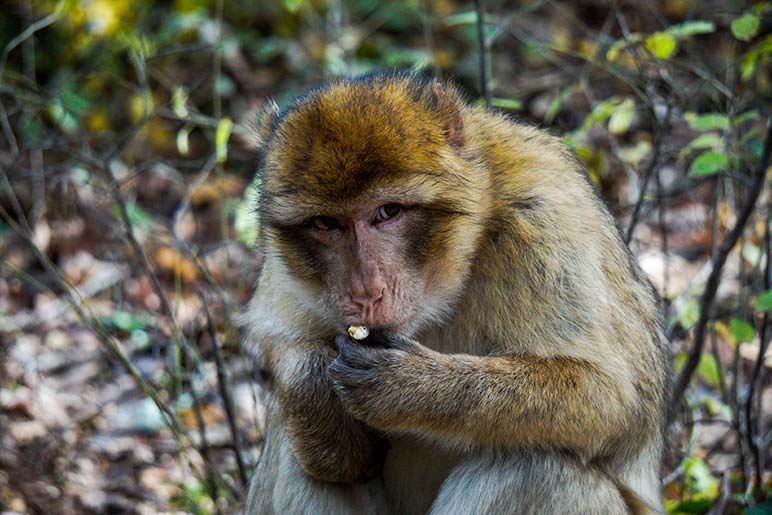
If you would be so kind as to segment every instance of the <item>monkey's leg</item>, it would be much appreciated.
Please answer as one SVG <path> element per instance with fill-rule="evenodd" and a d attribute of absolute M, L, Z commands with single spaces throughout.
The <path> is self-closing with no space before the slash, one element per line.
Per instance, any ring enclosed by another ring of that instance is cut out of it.
<path fill-rule="evenodd" d="M 596 470 L 585 467 L 574 458 L 544 451 L 534 451 L 505 456 L 499 455 L 475 456 L 457 466 L 443 484 L 430 512 L 433 515 L 458 514 L 495 514 L 499 515 L 516 514 L 568 513 L 585 514 L 622 514 L 629 513 L 627 505 L 613 483 Z"/>
<path fill-rule="evenodd" d="M 276 409 L 272 409 L 271 423 L 266 438 L 264 452 L 251 478 L 249 491 L 245 505 L 245 513 L 253 515 L 275 515 L 360 514 L 382 514 L 386 512 L 381 480 L 375 479 L 365 483 L 355 483 L 351 484 L 322 482 L 314 479 L 305 472 L 294 455 L 284 422 Z"/>

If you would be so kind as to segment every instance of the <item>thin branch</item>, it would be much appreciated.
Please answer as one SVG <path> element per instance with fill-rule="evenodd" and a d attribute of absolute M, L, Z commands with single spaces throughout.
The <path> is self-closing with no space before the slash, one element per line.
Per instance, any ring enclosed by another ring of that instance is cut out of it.
<path fill-rule="evenodd" d="M 240 477 L 243 486 L 246 490 L 248 483 L 248 478 L 242 455 L 239 435 L 232 398 L 229 391 L 225 367 L 214 324 L 209 311 L 207 302 L 203 293 L 199 288 L 198 293 L 201 300 L 207 321 L 208 330 L 214 351 L 218 385 L 225 409 L 233 441 L 233 445 Z"/>
<path fill-rule="evenodd" d="M 676 379 L 672 397 L 672 402 L 677 402 L 684 393 L 697 367 L 702 353 L 707 325 L 710 318 L 710 313 L 722 275 L 723 269 L 729 254 L 739 239 L 755 207 L 756 202 L 763 188 L 770 156 L 771 136 L 772 129 L 768 125 L 766 133 L 763 153 L 757 169 L 754 175 L 754 180 L 745 203 L 740 210 L 735 224 L 722 242 L 715 256 L 712 260 L 712 269 L 704 291 L 700 299 L 700 315 L 695 329 L 693 346 L 689 353 L 687 360 L 681 372 Z"/>
<path fill-rule="evenodd" d="M 651 105 L 651 112 L 654 123 L 654 148 L 651 160 L 644 173 L 644 178 L 643 183 L 639 191 L 639 195 L 632 214 L 631 220 L 626 232 L 624 240 L 625 244 L 629 245 L 636 226 L 638 222 L 640 213 L 644 202 L 649 183 L 657 168 L 659 163 L 663 137 L 663 133 L 668 128 L 671 112 L 671 107 L 669 103 L 663 124 L 659 122 L 653 105 Z"/>
<path fill-rule="evenodd" d="M 488 66 L 488 49 L 485 34 L 485 0 L 475 0 L 475 4 L 477 15 L 477 26 L 479 54 L 479 66 L 480 90 L 487 106 L 491 106 L 491 95 L 489 89 Z"/>
<path fill-rule="evenodd" d="M 6 62 L 9 54 L 13 50 L 38 31 L 54 23 L 60 16 L 65 4 L 65 0 L 60 0 L 53 13 L 31 24 L 21 33 L 14 38 L 5 46 L 0 58 L 0 83 L 1 83 Z"/>
<path fill-rule="evenodd" d="M 747 441 L 754 457 L 755 473 L 753 480 L 754 497 L 757 502 L 763 501 L 765 496 L 762 480 L 764 470 L 765 446 L 762 440 L 762 422 L 761 397 L 762 381 L 766 351 L 768 347 L 770 338 L 768 324 L 769 320 L 768 312 L 765 312 L 762 319 L 759 344 L 759 351 L 749 383 L 749 388 L 744 405 L 744 415 Z M 767 260 L 763 283 L 765 292 L 770 289 L 770 214 L 768 209 L 765 225 L 764 243 Z M 752 420 L 752 410 L 754 397 L 758 391 L 757 424 L 755 435 Z"/>

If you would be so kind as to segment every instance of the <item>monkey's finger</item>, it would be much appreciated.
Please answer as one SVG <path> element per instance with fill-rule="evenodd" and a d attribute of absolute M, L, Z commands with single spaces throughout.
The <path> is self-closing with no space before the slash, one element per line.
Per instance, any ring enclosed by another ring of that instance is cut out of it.
<path fill-rule="evenodd" d="M 351 340 L 347 338 L 344 340 L 337 342 L 340 354 L 339 358 L 349 366 L 354 368 L 363 369 L 371 369 L 377 360 L 376 351 L 360 344 L 355 343 Z"/>
<path fill-rule="evenodd" d="M 379 342 L 388 348 L 405 351 L 406 352 L 416 352 L 420 350 L 421 346 L 418 342 L 396 334 L 383 332 Z"/>
<path fill-rule="evenodd" d="M 369 371 L 353 368 L 347 365 L 339 358 L 333 361 L 327 368 L 328 375 L 332 379 L 336 386 L 355 387 L 360 387 L 364 386 L 372 379 L 372 375 Z"/>

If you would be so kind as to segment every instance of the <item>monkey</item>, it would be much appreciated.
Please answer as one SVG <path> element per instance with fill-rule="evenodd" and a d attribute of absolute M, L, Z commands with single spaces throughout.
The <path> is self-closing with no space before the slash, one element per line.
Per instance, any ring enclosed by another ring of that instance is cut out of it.
<path fill-rule="evenodd" d="M 282 112 L 272 105 L 257 129 L 260 160 L 259 238 L 265 261 L 254 295 L 244 313 L 248 348 L 271 377 L 273 393 L 264 453 L 253 475 L 245 507 L 248 513 L 379 513 L 434 514 L 575 512 L 580 513 L 661 513 L 660 471 L 669 384 L 669 352 L 656 292 L 625 245 L 616 222 L 571 153 L 558 137 L 466 100 L 456 87 L 425 73 L 385 72 L 336 81 L 301 96 Z M 371 335 L 361 343 L 345 335 L 348 325 L 367 325 Z"/>

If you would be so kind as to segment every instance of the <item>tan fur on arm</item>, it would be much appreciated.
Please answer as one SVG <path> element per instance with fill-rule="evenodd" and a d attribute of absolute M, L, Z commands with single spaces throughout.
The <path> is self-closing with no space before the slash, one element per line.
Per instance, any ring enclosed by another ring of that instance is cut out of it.
<path fill-rule="evenodd" d="M 416 343 L 417 351 L 388 350 L 371 352 L 373 367 L 377 368 L 380 383 L 376 395 L 368 395 L 368 390 L 347 389 L 342 396 L 347 409 L 370 425 L 387 431 L 424 435 L 462 447 L 567 449 L 588 460 L 611 454 L 622 439 L 628 439 L 637 431 L 650 431 L 645 421 L 636 420 L 636 399 L 631 397 L 630 390 L 610 375 L 586 361 L 564 357 L 544 358 L 528 355 L 515 355 L 488 357 L 440 354 Z M 354 363 L 363 363 L 368 357 L 354 356 Z M 388 357 L 374 355 L 388 352 Z"/>

